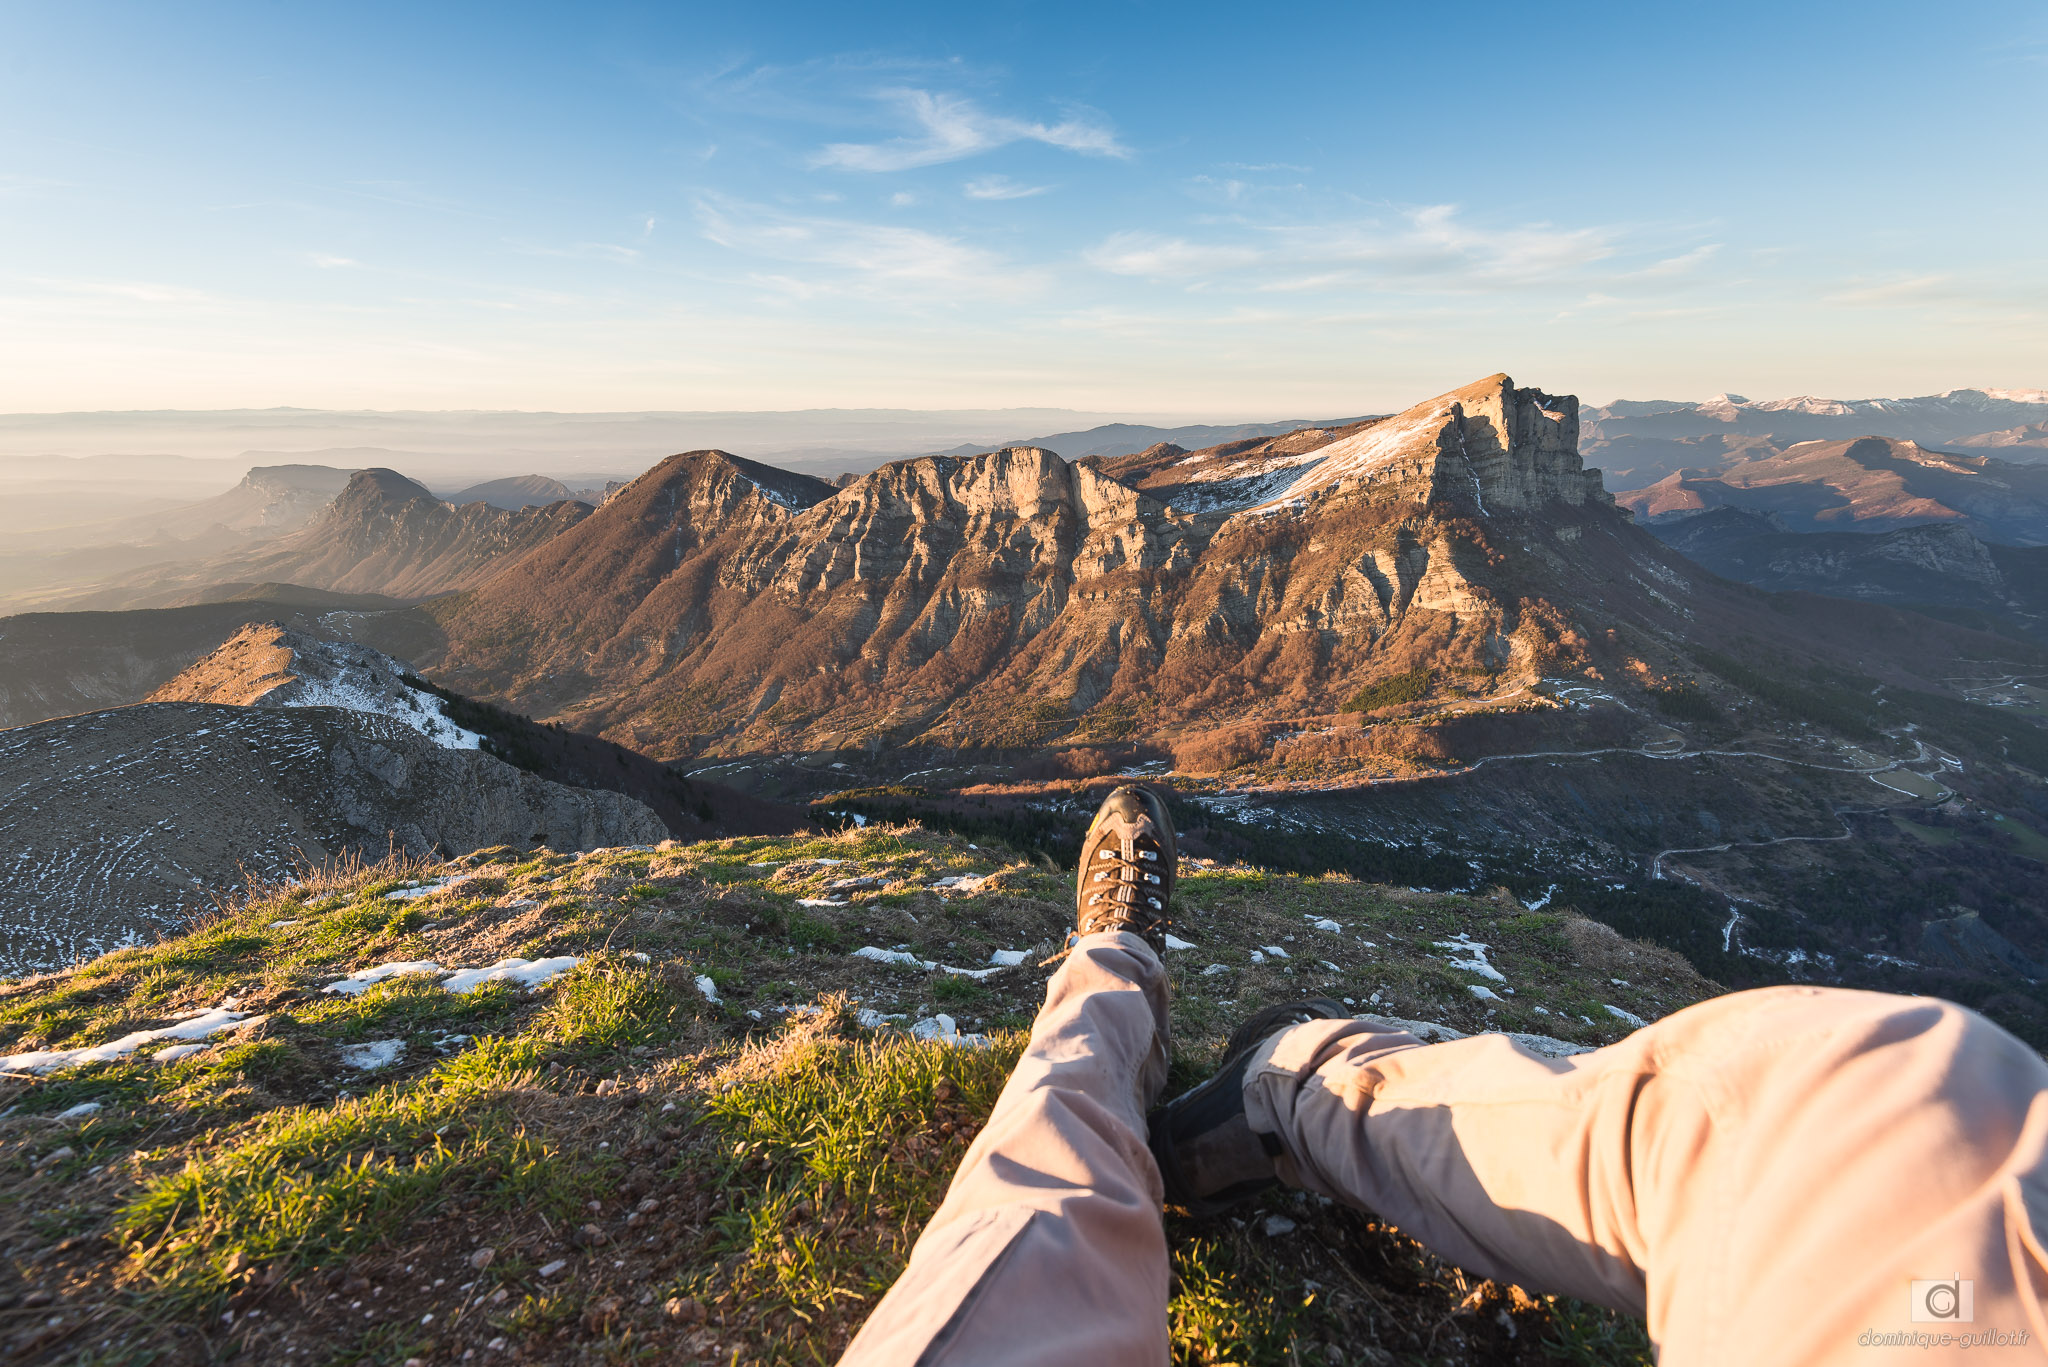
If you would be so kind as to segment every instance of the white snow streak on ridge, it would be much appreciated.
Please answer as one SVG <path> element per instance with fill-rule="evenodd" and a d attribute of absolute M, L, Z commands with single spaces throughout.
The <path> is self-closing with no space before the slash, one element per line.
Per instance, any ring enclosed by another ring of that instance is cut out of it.
<path fill-rule="evenodd" d="M 1433 439 L 1452 415 L 1448 408 L 1426 410 L 1404 420 L 1397 418 L 1379 422 L 1364 431 L 1317 450 L 1319 461 L 1284 491 L 1287 496 L 1298 496 L 1351 479 L 1361 478 L 1405 454 L 1419 439 Z"/>
<path fill-rule="evenodd" d="M 45 1073 L 88 1064 L 113 1061 L 133 1053 L 144 1045 L 162 1040 L 190 1040 L 204 1038 L 217 1032 L 257 1025 L 268 1018 L 218 1007 L 176 1024 L 156 1030 L 136 1032 L 104 1044 L 77 1049 L 32 1052 L 0 1058 L 0 1071 Z"/>
<path fill-rule="evenodd" d="M 480 749 L 484 737 L 457 725 L 445 715 L 441 698 L 404 685 L 401 693 L 410 700 L 410 706 L 401 706 L 384 691 L 361 687 L 344 678 L 327 680 L 302 675 L 292 696 L 283 704 L 290 707 L 332 706 L 355 711 L 380 713 L 421 733 L 437 745 L 451 749 Z"/>

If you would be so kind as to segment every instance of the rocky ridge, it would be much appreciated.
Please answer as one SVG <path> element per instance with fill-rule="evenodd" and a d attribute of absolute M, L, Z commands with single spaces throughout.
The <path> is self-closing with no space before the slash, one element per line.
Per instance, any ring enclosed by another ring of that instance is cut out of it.
<path fill-rule="evenodd" d="M 417 731 L 437 745 L 458 749 L 478 749 L 484 738 L 449 719 L 443 699 L 408 682 L 413 670 L 404 662 L 359 644 L 317 638 L 273 622 L 248 624 L 212 652 L 148 695 L 147 702 L 196 702 L 259 707 L 338 707 L 388 716 Z"/>
<path fill-rule="evenodd" d="M 1640 561 L 1639 584 L 1682 577 L 1658 543 L 1627 528 L 1577 454 L 1576 402 L 1491 377 L 1386 419 L 1235 444 L 1182 458 L 1160 453 L 1072 464 L 1036 447 L 896 462 L 840 490 L 711 451 L 673 457 L 628 486 L 598 513 L 433 616 L 444 639 L 419 657 L 456 686 L 593 726 L 662 752 L 846 745 L 1032 743 L 1091 726 L 1130 734 L 1138 711 L 1166 723 L 1336 704 L 1362 682 L 1426 654 L 1439 666 L 1534 680 L 1553 657 L 1580 649 L 1575 629 L 1542 597 L 1517 591 L 1509 561 L 1533 557 L 1541 574 L 1593 556 Z"/>

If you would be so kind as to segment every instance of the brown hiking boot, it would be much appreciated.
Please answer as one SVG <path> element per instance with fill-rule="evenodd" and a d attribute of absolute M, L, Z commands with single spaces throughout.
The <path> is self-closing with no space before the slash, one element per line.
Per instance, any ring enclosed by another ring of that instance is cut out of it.
<path fill-rule="evenodd" d="M 1148 1144 L 1161 1173 L 1166 1204 L 1200 1217 L 1215 1214 L 1278 1183 L 1273 1164 L 1283 1149 L 1277 1136 L 1253 1132 L 1247 1120 L 1242 1096 L 1249 1059 L 1260 1044 L 1284 1029 L 1316 1019 L 1343 1019 L 1352 1013 L 1330 998 L 1316 998 L 1262 1009 L 1245 1021 L 1228 1039 L 1222 1064 L 1212 1077 L 1152 1112 L 1148 1120 Z"/>
<path fill-rule="evenodd" d="M 1078 873 L 1076 929 L 1067 937 L 1068 950 L 1082 935 L 1125 930 L 1140 936 L 1162 957 L 1177 863 L 1176 838 L 1163 802 L 1147 789 L 1127 784 L 1112 791 L 1098 810 L 1084 839 Z"/>

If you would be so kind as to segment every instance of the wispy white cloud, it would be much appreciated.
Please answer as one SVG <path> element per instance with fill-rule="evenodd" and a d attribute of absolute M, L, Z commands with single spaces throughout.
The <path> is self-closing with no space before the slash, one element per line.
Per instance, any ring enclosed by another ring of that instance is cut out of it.
<path fill-rule="evenodd" d="M 876 143 L 832 143 L 822 149 L 812 158 L 815 166 L 870 172 L 892 172 L 956 161 L 1020 141 L 1038 142 L 1086 155 L 1126 158 L 1130 153 L 1107 126 L 1077 114 L 1053 125 L 988 113 L 966 97 L 917 89 L 883 91 L 883 97 L 898 106 L 919 129 L 918 135 Z"/>
<path fill-rule="evenodd" d="M 704 238 L 738 253 L 777 263 L 778 271 L 753 277 L 781 292 L 807 297 L 829 294 L 853 294 L 880 299 L 1013 297 L 1037 291 L 1044 284 L 1040 273 L 958 239 L 910 227 L 819 216 L 803 216 L 729 200 L 705 198 L 697 205 Z"/>
<path fill-rule="evenodd" d="M 1138 230 L 1125 230 L 1111 235 L 1083 254 L 1088 263 L 1113 274 L 1157 279 L 1184 280 L 1257 266 L 1267 258 L 1260 248 L 1245 245 L 1196 243 L 1185 238 Z"/>
<path fill-rule="evenodd" d="M 1230 276 L 1228 283 L 1280 292 L 1352 286 L 1500 289 L 1568 277 L 1616 253 L 1617 230 L 1599 227 L 1563 228 L 1541 223 L 1502 229 L 1473 225 L 1460 218 L 1457 205 L 1433 205 L 1407 211 L 1396 224 L 1367 221 L 1238 227 L 1234 240 L 1205 242 L 1141 232 L 1114 233 L 1084 255 L 1092 265 L 1115 274 L 1192 284 Z"/>
<path fill-rule="evenodd" d="M 214 303 L 214 297 L 204 291 L 184 286 L 150 282 L 44 277 L 28 277 L 26 283 L 44 291 L 61 295 L 129 301 L 151 305 L 188 306 Z"/>
<path fill-rule="evenodd" d="M 1855 307 L 1888 306 L 1906 303 L 1947 302 L 1963 297 L 1949 276 L 1940 273 L 1910 277 L 1871 281 L 1857 281 L 1842 289 L 1825 296 L 1827 302 Z"/>
<path fill-rule="evenodd" d="M 611 261 L 621 264 L 634 264 L 642 259 L 643 253 L 639 249 L 621 244 L 600 242 L 580 242 L 564 246 L 555 246 L 520 243 L 510 244 L 512 250 L 522 255 Z M 642 233 L 643 239 L 651 233 L 653 220 L 649 219 L 647 229 Z"/>
<path fill-rule="evenodd" d="M 990 175 L 965 183 L 962 190 L 968 198 L 980 200 L 1011 200 L 1032 197 L 1045 193 L 1052 187 L 1043 185 L 1027 185 L 1019 184 L 1002 175 Z"/>
<path fill-rule="evenodd" d="M 322 252 L 311 252 L 306 255 L 307 263 L 319 269 L 342 269 L 359 267 L 362 263 L 351 258 Z"/>
<path fill-rule="evenodd" d="M 1721 243 L 1710 243 L 1702 245 L 1682 254 L 1660 260 L 1635 272 L 1636 277 L 1648 279 L 1673 278 L 1692 274 L 1705 265 L 1721 250 Z"/>

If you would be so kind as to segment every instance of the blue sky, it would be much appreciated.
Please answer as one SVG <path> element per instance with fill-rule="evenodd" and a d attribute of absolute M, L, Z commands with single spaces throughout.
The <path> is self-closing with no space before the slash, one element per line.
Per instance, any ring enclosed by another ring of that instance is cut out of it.
<path fill-rule="evenodd" d="M 2048 386 L 2048 10 L 2038 3 L 1716 5 L 725 5 L 0 3 L 0 410 L 261 406 L 568 409 L 1054 406 L 1165 417 L 1331 416 L 1401 405 L 1494 370 L 1589 398 L 1905 394 L 1965 385 Z"/>

